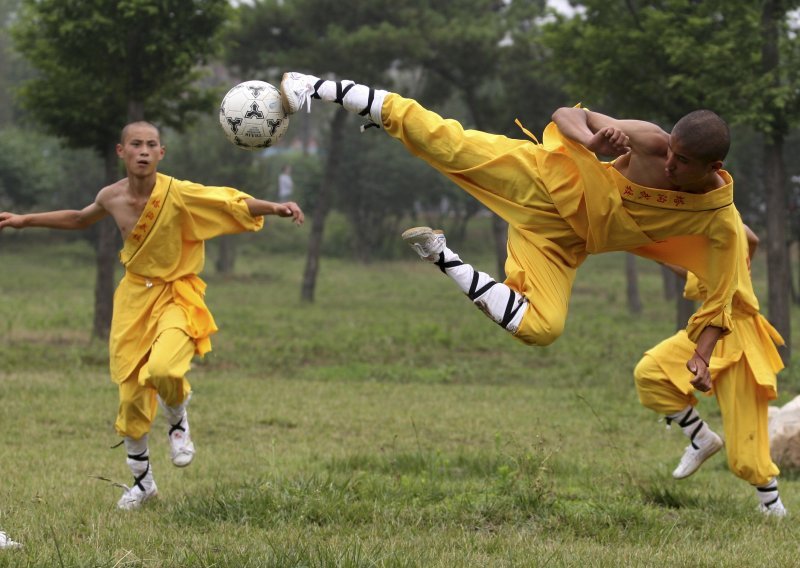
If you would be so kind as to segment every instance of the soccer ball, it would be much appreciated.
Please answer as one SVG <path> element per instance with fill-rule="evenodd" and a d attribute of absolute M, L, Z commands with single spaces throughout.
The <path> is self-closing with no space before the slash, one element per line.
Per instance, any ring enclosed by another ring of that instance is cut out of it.
<path fill-rule="evenodd" d="M 289 116 L 283 109 L 280 91 L 272 85 L 263 81 L 251 80 L 236 85 L 226 94 L 221 103 L 219 113 L 220 124 L 225 135 L 229 141 L 240 148 L 248 150 L 257 150 L 272 147 L 283 135 L 289 126 Z"/>

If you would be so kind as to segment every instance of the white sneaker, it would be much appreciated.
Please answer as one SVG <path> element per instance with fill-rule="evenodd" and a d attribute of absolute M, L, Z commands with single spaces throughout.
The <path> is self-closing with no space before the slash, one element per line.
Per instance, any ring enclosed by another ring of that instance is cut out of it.
<path fill-rule="evenodd" d="M 184 418 L 176 424 L 172 424 L 168 434 L 171 458 L 172 463 L 177 467 L 186 467 L 192 462 L 195 450 L 188 427 L 188 414 L 184 414 Z"/>
<path fill-rule="evenodd" d="M 132 487 L 127 487 L 117 504 L 117 508 L 124 510 L 134 510 L 139 509 L 145 502 L 157 497 L 158 491 L 155 482 L 151 482 L 145 485 L 143 485 L 146 489 L 142 490 L 137 484 Z"/>
<path fill-rule="evenodd" d="M 672 474 L 673 478 L 678 479 L 683 479 L 695 473 L 705 461 L 716 453 L 722 448 L 724 444 L 721 438 L 713 431 L 709 430 L 699 449 L 695 449 L 692 444 L 687 446 L 681 459 L 679 464 Z"/>
<path fill-rule="evenodd" d="M 775 502 L 770 505 L 760 504 L 758 508 L 759 512 L 765 515 L 778 518 L 782 518 L 787 515 L 787 511 L 779 497 L 776 502 Z"/>
<path fill-rule="evenodd" d="M 315 91 L 315 84 L 320 80 L 316 77 L 296 72 L 288 72 L 283 75 L 280 87 L 282 102 L 284 110 L 289 114 L 295 113 L 305 105 L 310 113 L 310 101 Z"/>
<path fill-rule="evenodd" d="M 414 227 L 403 232 L 401 236 L 421 258 L 433 261 L 438 260 L 440 254 L 444 249 L 446 245 L 446 240 L 442 230 L 434 230 L 428 227 Z"/>
<path fill-rule="evenodd" d="M 18 542 L 12 540 L 7 536 L 5 532 L 0 531 L 0 549 L 10 549 L 21 548 L 22 544 Z"/>

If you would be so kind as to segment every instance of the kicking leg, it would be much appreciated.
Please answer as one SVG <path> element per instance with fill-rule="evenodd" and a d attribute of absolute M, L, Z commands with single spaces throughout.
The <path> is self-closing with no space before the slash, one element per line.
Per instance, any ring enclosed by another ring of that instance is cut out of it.
<path fill-rule="evenodd" d="M 294 72 L 284 73 L 281 84 L 281 90 L 283 105 L 286 112 L 291 114 L 296 112 L 305 105 L 310 112 L 310 100 L 314 99 L 338 103 L 346 109 L 359 115 L 368 118 L 369 122 L 366 126 L 381 127 L 381 111 L 384 99 L 388 92 L 383 90 L 379 90 L 347 80 L 340 81 L 324 80 L 314 76 Z"/>

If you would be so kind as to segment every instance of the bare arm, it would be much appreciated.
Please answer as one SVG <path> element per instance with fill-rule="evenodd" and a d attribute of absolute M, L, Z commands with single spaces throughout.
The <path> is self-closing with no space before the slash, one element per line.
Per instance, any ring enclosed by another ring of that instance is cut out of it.
<path fill-rule="evenodd" d="M 745 224 L 743 224 L 744 229 L 748 244 L 748 258 L 752 259 L 758 247 L 760 240 L 758 236 Z"/>
<path fill-rule="evenodd" d="M 96 202 L 95 202 L 80 210 L 62 210 L 39 213 L 24 214 L 20 215 L 7 212 L 0 213 L 0 229 L 11 228 L 20 229 L 30 227 L 36 227 L 67 230 L 80 230 L 85 229 L 107 216 L 108 212 Z"/>
<path fill-rule="evenodd" d="M 665 153 L 669 136 L 663 129 L 652 123 L 638 120 L 621 120 L 599 113 L 580 108 L 570 107 L 561 107 L 553 113 L 552 118 L 563 134 L 599 154 L 609 156 L 618 156 L 632 150 L 650 154 Z"/>
<path fill-rule="evenodd" d="M 249 198 L 244 201 L 248 207 L 249 211 L 252 216 L 274 215 L 281 217 L 291 217 L 296 225 L 301 225 L 304 221 L 304 215 L 301 209 L 295 202 L 277 203 L 251 198 Z"/>

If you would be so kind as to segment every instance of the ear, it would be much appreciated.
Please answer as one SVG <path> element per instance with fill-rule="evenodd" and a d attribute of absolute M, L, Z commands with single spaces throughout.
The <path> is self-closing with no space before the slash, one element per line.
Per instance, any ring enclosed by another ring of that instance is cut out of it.
<path fill-rule="evenodd" d="M 123 156 L 123 148 L 122 144 L 118 143 L 116 145 L 116 153 L 119 158 L 122 158 Z"/>

